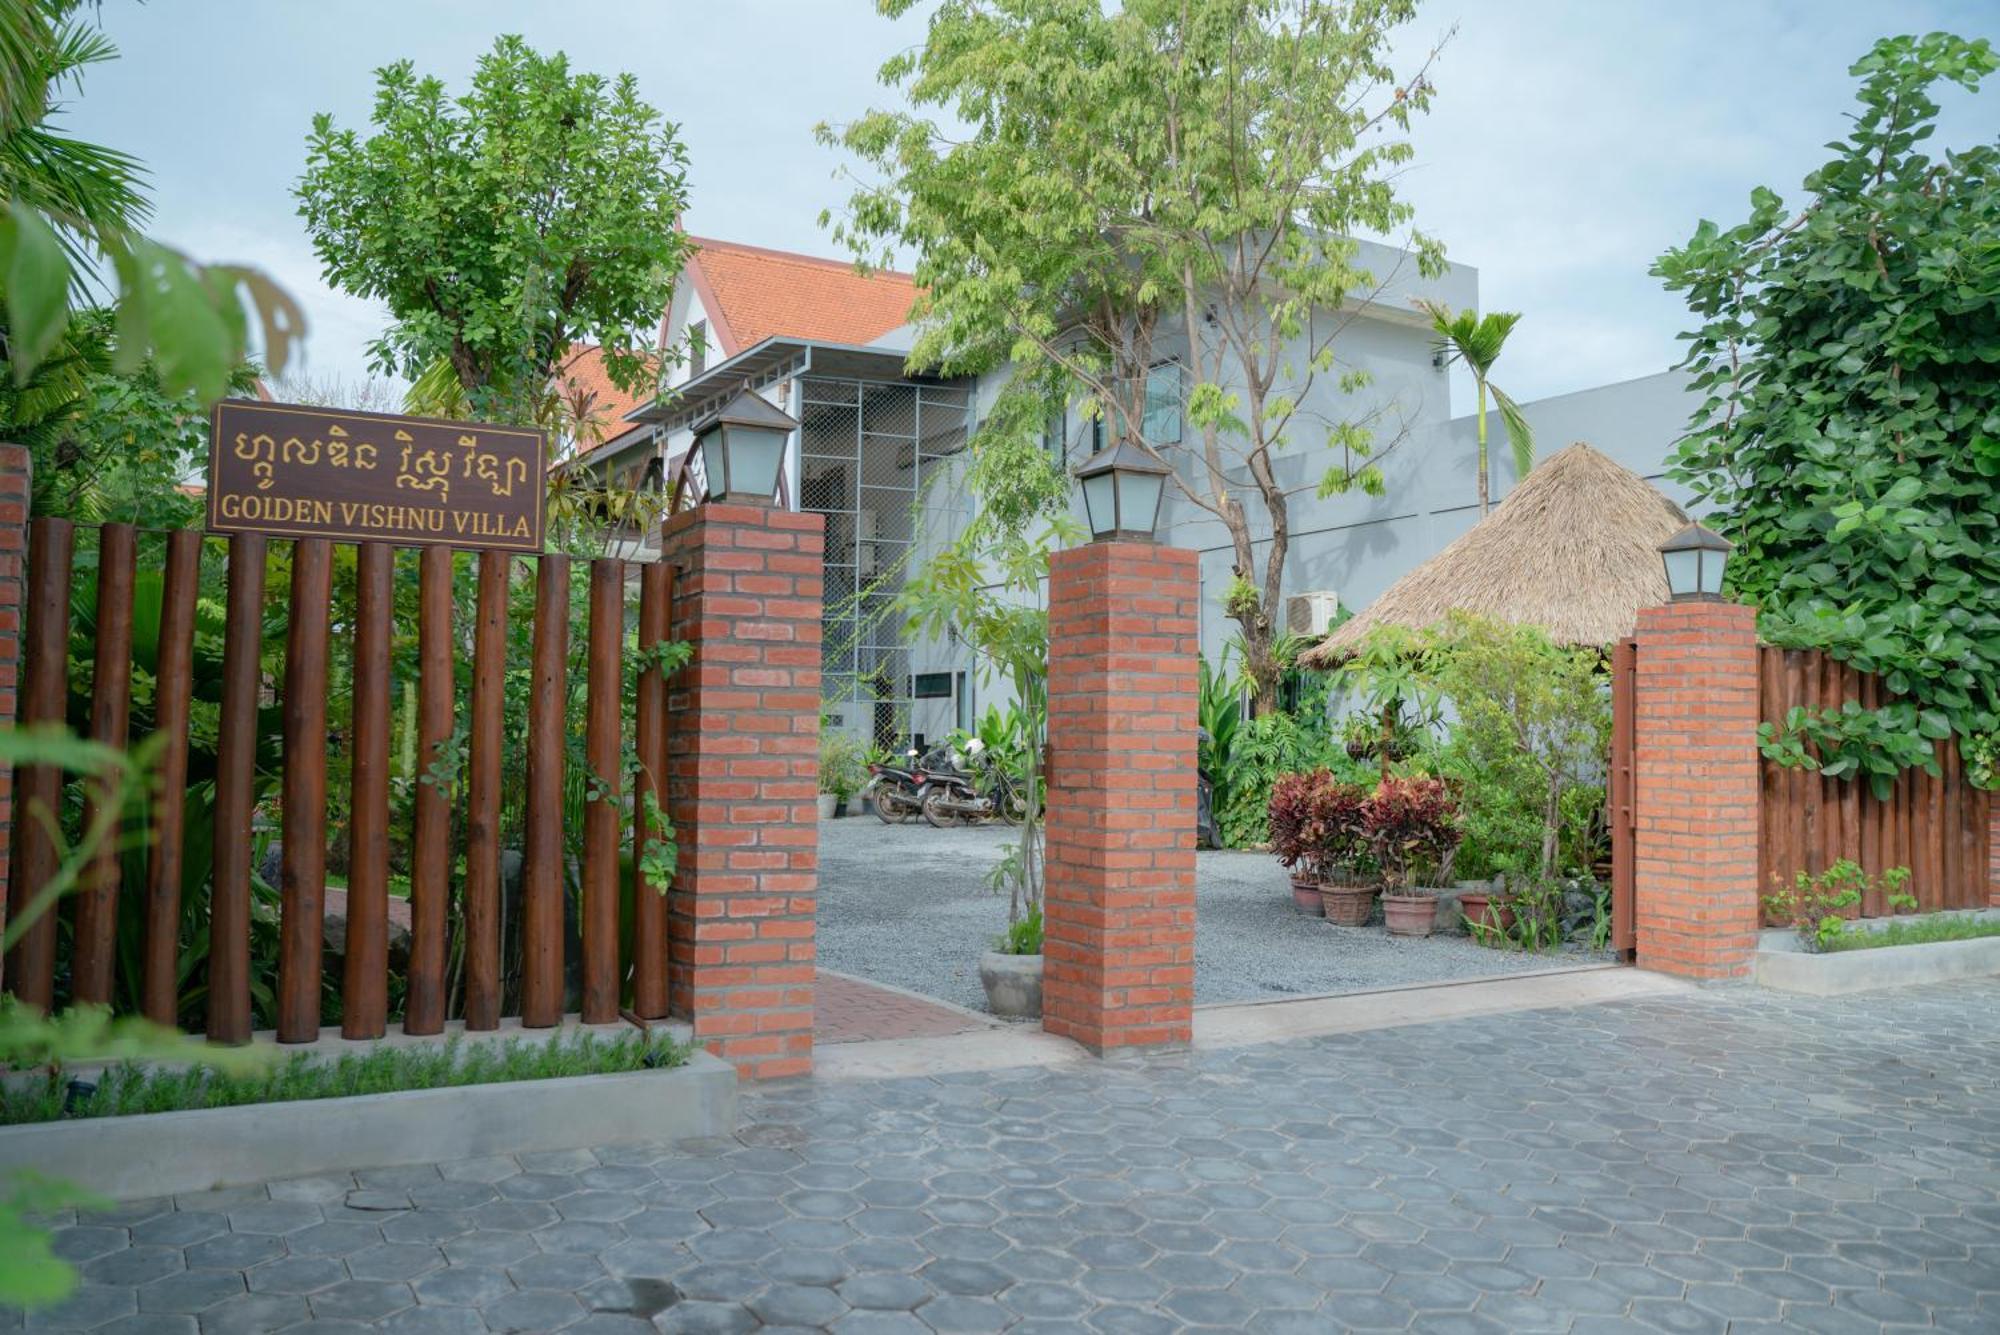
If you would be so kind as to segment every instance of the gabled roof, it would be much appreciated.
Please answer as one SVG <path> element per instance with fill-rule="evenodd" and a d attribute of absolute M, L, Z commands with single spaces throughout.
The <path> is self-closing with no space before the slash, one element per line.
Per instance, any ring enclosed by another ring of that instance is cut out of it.
<path fill-rule="evenodd" d="M 1406 574 L 1366 608 L 1301 657 L 1303 666 L 1331 669 L 1353 653 L 1373 627 L 1388 624 L 1423 630 L 1457 610 L 1541 629 L 1560 645 L 1606 646 L 1633 633 L 1639 608 L 1664 603 L 1670 598 L 1658 546 L 1689 522 L 1684 511 L 1642 478 L 1588 445 L 1578 442 L 1538 463 L 1493 511 L 1439 553 Z"/>
<path fill-rule="evenodd" d="M 710 239 L 689 237 L 695 249 L 685 269 L 709 318 L 711 341 L 729 358 L 774 336 L 857 345 L 866 344 L 907 322 L 918 290 L 909 275 L 885 270 L 859 273 L 853 263 Z"/>

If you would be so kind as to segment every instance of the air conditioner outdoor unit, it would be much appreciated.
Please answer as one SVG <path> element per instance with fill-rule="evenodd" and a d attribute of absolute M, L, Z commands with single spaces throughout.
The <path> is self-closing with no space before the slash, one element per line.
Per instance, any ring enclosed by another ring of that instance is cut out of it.
<path fill-rule="evenodd" d="M 1289 634 L 1317 637 L 1325 635 L 1332 627 L 1339 613 L 1340 604 L 1337 593 L 1332 591 L 1315 591 L 1291 596 L 1286 601 L 1286 628 Z"/>

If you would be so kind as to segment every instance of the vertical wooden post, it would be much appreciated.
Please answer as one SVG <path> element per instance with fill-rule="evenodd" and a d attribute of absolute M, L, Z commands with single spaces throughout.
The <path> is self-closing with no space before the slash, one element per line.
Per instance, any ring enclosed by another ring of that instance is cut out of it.
<path fill-rule="evenodd" d="M 326 539 L 301 539 L 294 542 L 282 715 L 284 735 L 282 790 L 281 916 L 276 1036 L 280 1043 L 313 1042 L 320 1036 L 326 837 L 326 754 L 331 546 Z"/>
<path fill-rule="evenodd" d="M 1636 642 L 1629 638 L 1617 642 L 1613 647 L 1611 681 L 1613 712 L 1609 806 L 1612 859 L 1611 907 L 1612 911 L 1611 949 L 1620 953 L 1630 953 L 1636 945 L 1633 826 L 1634 796 L 1634 752 Z"/>
<path fill-rule="evenodd" d="M 464 903 L 465 959 L 464 1019 L 468 1030 L 483 1031 L 498 1028 L 501 1005 L 501 971 L 499 839 L 502 734 L 508 586 L 512 558 L 507 553 L 489 550 L 479 553 L 478 594 L 474 638 L 474 679 L 472 687 Z"/>
<path fill-rule="evenodd" d="M 342 1035 L 351 1039 L 379 1038 L 386 1030 L 389 772 L 391 671 L 390 646 L 394 550 L 383 543 L 364 543 L 358 548 L 356 570 L 356 619 L 352 668 L 353 688 L 351 731 L 350 854 L 347 900 L 346 952 L 343 963 Z"/>
<path fill-rule="evenodd" d="M 26 576 L 32 465 L 29 452 L 24 446 L 0 443 L 0 720 L 12 726 L 19 717 L 23 641 L 21 631 L 26 605 Z M 0 766 L 0 940 L 5 937 L 11 893 L 10 883 L 16 810 L 13 770 Z M 6 982 L 4 966 L 0 966 L 0 987 Z"/>
<path fill-rule="evenodd" d="M 137 534 L 129 524 L 104 524 L 99 531 L 99 567 L 97 575 L 96 632 L 90 735 L 93 741 L 123 751 L 129 731 L 132 646 L 132 606 Z M 110 815 L 109 837 L 96 849 L 82 876 L 76 897 L 72 973 L 73 1001 L 108 1006 L 113 998 L 122 843 L 118 813 Z M 91 828 L 104 817 L 103 806 L 119 799 L 110 781 L 94 780 L 85 785 L 84 828 Z"/>
<path fill-rule="evenodd" d="M 251 880 L 251 820 L 255 783 L 255 759 L 267 540 L 260 534 L 238 533 L 229 539 L 222 692 L 219 722 L 206 1028 L 210 1040 L 226 1043 L 248 1042 L 252 1028 L 249 963 Z"/>
<path fill-rule="evenodd" d="M 522 949 L 521 1020 L 525 1027 L 549 1027 L 561 1022 L 564 1008 L 564 846 L 562 808 L 565 768 L 564 718 L 567 689 L 568 626 L 570 563 L 566 556 L 545 553 L 538 559 L 528 727 L 526 822 L 521 917 Z"/>
<path fill-rule="evenodd" d="M 452 630 L 453 553 L 448 547 L 424 547 L 419 559 L 419 610 L 418 780 L 415 787 L 411 865 L 411 955 L 403 1028 L 410 1035 L 432 1035 L 442 1032 L 446 1010 L 447 927 L 450 896 L 450 804 L 438 786 L 426 780 L 453 731 L 455 723 Z"/>
<path fill-rule="evenodd" d="M 201 531 L 183 528 L 167 536 L 155 670 L 154 729 L 163 739 L 157 792 L 151 808 L 154 841 L 149 856 L 142 960 L 142 1011 L 150 1020 L 171 1026 L 177 1017 L 180 915 L 194 623 L 202 544 Z"/>
<path fill-rule="evenodd" d="M 23 1003 L 46 1012 L 52 1004 L 56 934 L 55 904 L 36 903 L 60 863 L 55 824 L 61 813 L 62 772 L 52 765 L 21 766 L 15 779 L 16 817 L 10 873 L 8 921 L 20 934 L 4 963 L 8 988 Z M 74 549 L 74 527 L 68 520 L 41 517 L 30 525 L 24 675 L 20 701 L 20 724 L 61 726 L 66 710 L 70 594 Z"/>
<path fill-rule="evenodd" d="M 590 585 L 586 737 L 586 751 L 598 797 L 586 803 L 581 917 L 584 975 L 581 1017 L 585 1023 L 610 1023 L 619 1018 L 619 889 L 618 830 L 621 801 L 621 743 L 624 562 L 608 557 L 591 562 Z"/>
<path fill-rule="evenodd" d="M 641 871 L 649 845 L 661 834 L 647 818 L 647 799 L 652 798 L 664 813 L 666 750 L 666 686 L 664 674 L 650 660 L 638 676 L 635 705 L 636 750 L 639 768 L 635 777 L 633 941 L 634 1010 L 643 1020 L 666 1018 L 669 1005 L 667 978 L 667 887 L 648 884 Z M 641 565 L 638 646 L 643 659 L 666 640 L 672 594 L 672 568 L 657 560 Z"/>

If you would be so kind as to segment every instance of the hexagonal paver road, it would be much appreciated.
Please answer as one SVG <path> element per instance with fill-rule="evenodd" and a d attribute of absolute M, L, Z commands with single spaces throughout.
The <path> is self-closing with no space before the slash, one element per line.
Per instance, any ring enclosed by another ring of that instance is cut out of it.
<path fill-rule="evenodd" d="M 62 1221 L 55 1247 L 80 1267 L 84 1286 L 68 1305 L 30 1317 L 30 1328 L 163 1332 L 380 1331 L 396 1332 L 733 1330 L 1150 1332 L 1182 1329 L 1520 1331 L 2000 1328 L 2000 983 L 1968 983 L 1853 1000 L 1805 1001 L 1745 990 L 1471 1019 L 1260 1047 L 1130 1057 L 1079 1066 L 866 1082 L 793 1082 L 745 1090 L 743 1128 L 726 1141 L 450 1162 L 134 1204 Z"/>

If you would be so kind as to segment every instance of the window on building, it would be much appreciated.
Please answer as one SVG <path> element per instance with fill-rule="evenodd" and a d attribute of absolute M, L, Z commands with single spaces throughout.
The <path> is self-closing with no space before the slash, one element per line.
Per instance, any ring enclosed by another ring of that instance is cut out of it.
<path fill-rule="evenodd" d="M 1183 433 L 1183 391 L 1180 363 L 1169 361 L 1154 366 L 1148 371 L 1143 429 L 1146 442 L 1156 445 L 1180 444 Z"/>
<path fill-rule="evenodd" d="M 690 378 L 700 375 L 705 370 L 708 333 L 706 321 L 696 321 L 689 328 L 688 372 Z"/>
<path fill-rule="evenodd" d="M 912 697 L 918 699 L 937 699 L 950 698 L 953 694 L 953 674 L 946 672 L 915 673 L 912 680 L 911 693 Z"/>

